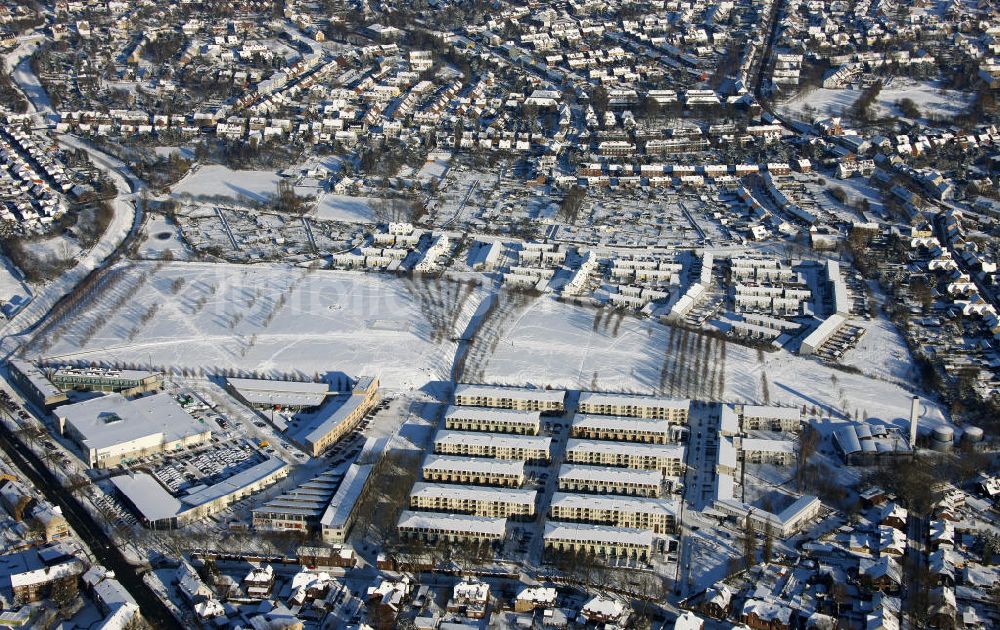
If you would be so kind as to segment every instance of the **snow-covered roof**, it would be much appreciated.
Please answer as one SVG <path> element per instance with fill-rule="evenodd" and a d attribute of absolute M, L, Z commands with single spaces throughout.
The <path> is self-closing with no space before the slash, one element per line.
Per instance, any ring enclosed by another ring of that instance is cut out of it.
<path fill-rule="evenodd" d="M 449 406 L 445 414 L 445 420 L 464 420 L 480 422 L 496 422 L 514 424 L 537 425 L 540 420 L 540 411 L 530 411 L 464 406 Z"/>
<path fill-rule="evenodd" d="M 657 397 L 619 393 L 589 392 L 581 392 L 579 399 L 579 404 L 581 408 L 586 405 L 646 407 L 655 408 L 688 409 L 690 405 L 690 399 L 670 399 Z"/>
<path fill-rule="evenodd" d="M 490 433 L 484 432 L 440 430 L 435 437 L 435 444 L 442 444 L 451 443 L 483 445 L 498 448 L 538 449 L 548 451 L 552 438 L 542 436 Z"/>
<path fill-rule="evenodd" d="M 675 516 L 678 510 L 678 505 L 676 501 L 637 496 L 608 494 L 581 494 L 561 492 L 556 491 L 552 496 L 551 503 L 551 508 L 584 509 L 590 509 L 620 512 L 657 514 Z"/>
<path fill-rule="evenodd" d="M 652 530 L 639 529 L 556 521 L 548 520 L 545 525 L 544 538 L 550 540 L 584 541 L 616 545 L 622 544 L 647 547 L 653 544 L 653 534 Z"/>
<path fill-rule="evenodd" d="M 608 429 L 639 432 L 651 432 L 669 434 L 671 430 L 671 425 L 667 420 L 649 419 L 579 413 L 573 419 L 572 426 L 576 429 Z"/>
<path fill-rule="evenodd" d="M 524 460 L 513 460 L 477 457 L 429 454 L 425 459 L 422 468 L 426 471 L 456 471 L 466 473 L 476 473 L 490 475 L 510 475 L 519 476 L 524 474 Z"/>
<path fill-rule="evenodd" d="M 663 481 L 662 473 L 657 470 L 645 470 L 615 467 L 595 466 L 572 464 L 565 464 L 560 467 L 558 476 L 560 480 L 588 481 L 610 483 L 625 483 L 641 485 L 658 485 Z"/>
<path fill-rule="evenodd" d="M 566 447 L 567 453 L 574 451 L 650 456 L 680 459 L 684 459 L 684 445 L 670 444 L 665 445 L 657 444 L 600 440 L 589 440 L 570 438 L 567 442 Z"/>
<path fill-rule="evenodd" d="M 410 493 L 411 497 L 457 499 L 472 501 L 503 503 L 513 503 L 534 506 L 537 492 L 528 488 L 511 488 L 492 486 L 478 486 L 459 484 L 445 484 L 421 482 L 416 482 Z"/>
<path fill-rule="evenodd" d="M 398 528 L 438 531 L 464 532 L 502 537 L 506 531 L 506 518 L 483 517 L 468 515 L 404 510 L 399 517 Z"/>
<path fill-rule="evenodd" d="M 528 400 L 552 403 L 563 403 L 566 394 L 565 390 L 551 390 L 515 387 L 507 387 L 473 384 L 457 384 L 455 388 L 455 396 L 486 398 L 508 398 L 518 400 Z"/>

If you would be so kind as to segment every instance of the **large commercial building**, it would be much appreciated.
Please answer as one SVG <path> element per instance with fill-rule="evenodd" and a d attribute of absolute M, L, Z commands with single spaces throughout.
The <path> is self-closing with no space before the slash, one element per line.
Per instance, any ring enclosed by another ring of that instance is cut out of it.
<path fill-rule="evenodd" d="M 660 497 L 664 480 L 662 473 L 656 470 L 640 470 L 627 468 L 565 464 L 560 467 L 558 481 L 559 491 L 630 495 L 648 497 Z"/>
<path fill-rule="evenodd" d="M 718 474 L 715 481 L 715 498 L 713 508 L 740 521 L 748 519 L 755 532 L 764 533 L 769 529 L 778 537 L 786 539 L 798 531 L 810 521 L 819 515 L 823 505 L 817 497 L 808 495 L 801 496 L 780 512 L 773 513 L 742 502 L 736 498 L 736 486 L 734 478 L 727 474 Z"/>
<path fill-rule="evenodd" d="M 422 476 L 426 481 L 496 486 L 519 487 L 525 482 L 524 461 L 487 458 L 440 455 L 431 454 L 425 458 L 422 469 Z"/>
<path fill-rule="evenodd" d="M 461 430 L 537 435 L 540 429 L 540 412 L 509 409 L 497 409 L 474 407 L 450 406 L 447 410 L 444 417 L 446 428 L 452 430 Z"/>
<path fill-rule="evenodd" d="M 130 505 L 145 526 L 155 529 L 171 529 L 211 515 L 224 509 L 230 505 L 266 488 L 288 475 L 290 466 L 280 458 L 271 457 L 259 463 L 217 483 L 187 495 L 175 496 L 166 490 L 153 476 L 143 472 L 118 475 L 109 479 L 123 500 Z"/>
<path fill-rule="evenodd" d="M 608 440 L 615 440 L 661 444 L 678 441 L 683 432 L 682 428 L 665 419 L 650 419 L 577 413 L 574 417 L 571 428 L 571 435 L 578 438 Z"/>
<path fill-rule="evenodd" d="M 682 424 L 687 423 L 690 404 L 689 400 L 678 400 L 636 395 L 614 393 L 582 392 L 579 399 L 578 408 L 579 413 L 667 420 L 669 423 Z"/>
<path fill-rule="evenodd" d="M 569 438 L 566 447 L 566 461 L 570 463 L 611 466 L 648 470 L 658 470 L 663 474 L 669 476 L 681 476 L 684 472 L 684 447 L 680 445 L 663 445 L 622 442 L 585 440 Z"/>
<path fill-rule="evenodd" d="M 545 525 L 543 538 L 545 552 L 572 553 L 583 553 L 602 558 L 632 558 L 640 560 L 648 560 L 652 552 L 654 535 L 651 530 L 624 528 L 609 526 L 549 521 Z"/>
<path fill-rule="evenodd" d="M 301 426 L 290 435 L 295 442 L 314 457 L 320 455 L 327 449 L 356 427 L 361 420 L 378 402 L 378 380 L 373 377 L 360 377 L 349 396 L 338 405 L 320 408 L 313 416 L 304 418 Z"/>
<path fill-rule="evenodd" d="M 506 519 L 457 514 L 447 514 L 404 510 L 400 515 L 397 526 L 401 535 L 433 543 L 440 542 L 496 542 L 505 538 L 507 524 Z"/>
<path fill-rule="evenodd" d="M 65 393 L 53 384 L 40 369 L 30 362 L 18 359 L 13 359 L 8 362 L 9 372 L 13 381 L 25 396 L 41 407 L 47 410 L 66 402 L 68 398 Z"/>
<path fill-rule="evenodd" d="M 797 407 L 786 407 L 755 405 L 743 405 L 741 415 L 743 431 L 756 430 L 764 430 L 790 432 L 798 432 L 801 428 L 801 410 Z"/>
<path fill-rule="evenodd" d="M 100 368 L 78 368 L 64 367 L 51 372 L 51 382 L 63 390 L 95 391 L 120 393 L 125 396 L 131 396 L 160 389 L 162 385 L 162 375 L 156 372 L 141 370 L 123 370 Z"/>
<path fill-rule="evenodd" d="M 210 439 L 211 433 L 207 425 L 191 416 L 166 392 L 129 401 L 116 392 L 86 401 L 60 407 L 57 414 L 60 432 L 74 440 L 80 447 L 90 467 L 108 468 L 140 457 L 202 443 Z"/>
<path fill-rule="evenodd" d="M 547 390 L 511 387 L 504 387 L 470 384 L 458 384 L 455 388 L 454 396 L 455 404 L 463 406 L 478 406 L 555 413 L 562 413 L 565 409 L 565 402 L 566 392 L 562 390 Z"/>
<path fill-rule="evenodd" d="M 434 452 L 438 454 L 453 455 L 466 455 L 530 461 L 547 461 L 549 457 L 551 441 L 549 437 L 442 430 L 437 432 L 434 443 Z"/>
<path fill-rule="evenodd" d="M 416 510 L 440 511 L 490 517 L 529 519 L 535 517 L 537 493 L 534 489 L 501 488 L 490 486 L 474 486 L 417 482 L 412 488 L 410 498 L 410 508 Z"/>
<path fill-rule="evenodd" d="M 678 506 L 676 502 L 662 499 L 620 495 L 593 495 L 556 492 L 552 497 L 550 508 L 550 517 L 556 520 L 603 524 L 636 529 L 650 529 L 659 534 L 672 533 L 675 529 Z"/>

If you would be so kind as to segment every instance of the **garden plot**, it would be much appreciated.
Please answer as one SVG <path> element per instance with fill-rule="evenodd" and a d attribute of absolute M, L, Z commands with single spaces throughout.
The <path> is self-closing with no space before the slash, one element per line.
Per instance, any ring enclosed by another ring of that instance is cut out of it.
<path fill-rule="evenodd" d="M 233 370 L 275 375 L 292 374 L 309 377 L 334 371 L 353 375 L 372 374 L 390 388 L 413 388 L 448 378 L 457 345 L 452 339 L 463 331 L 482 296 L 482 289 L 442 281 L 410 284 L 378 275 L 299 270 L 266 266 L 245 267 L 191 263 L 146 263 L 119 267 L 119 280 L 90 297 L 80 316 L 68 317 L 34 348 L 48 358 L 157 366 L 178 371 L 216 373 Z"/>

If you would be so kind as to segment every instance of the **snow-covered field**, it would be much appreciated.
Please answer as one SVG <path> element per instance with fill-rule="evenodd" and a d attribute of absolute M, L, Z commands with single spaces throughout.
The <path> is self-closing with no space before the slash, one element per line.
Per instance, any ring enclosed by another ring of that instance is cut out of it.
<path fill-rule="evenodd" d="M 220 165 L 206 165 L 197 169 L 174 186 L 172 193 L 176 195 L 189 194 L 195 197 L 203 196 L 210 197 L 227 197 L 235 199 L 242 197 L 259 202 L 265 202 L 275 193 L 280 176 L 271 171 L 235 171 Z"/>
<path fill-rule="evenodd" d="M 455 352 L 454 330 L 463 330 L 481 298 L 481 290 L 449 282 L 397 280 L 380 275 L 302 270 L 284 267 L 219 265 L 193 263 L 140 263 L 126 268 L 117 285 L 96 295 L 81 314 L 71 317 L 34 349 L 48 358 L 151 364 L 177 370 L 185 368 L 212 374 L 231 368 L 268 373 L 298 373 L 306 377 L 329 372 L 377 375 L 388 388 L 420 388 L 430 381 L 448 379 Z"/>
<path fill-rule="evenodd" d="M 322 220 L 329 220 L 356 223 L 369 223 L 374 221 L 372 208 L 367 198 L 336 194 L 324 194 L 319 198 L 315 208 L 311 211 L 310 216 Z"/>
<path fill-rule="evenodd" d="M 883 87 L 877 99 L 879 116 L 903 116 L 896 103 L 905 98 L 911 99 L 924 117 L 932 115 L 953 116 L 965 109 L 971 103 L 972 95 L 961 91 L 941 89 L 931 82 L 894 78 Z M 804 117 L 838 116 L 849 113 L 854 104 L 863 92 L 859 89 L 834 89 L 818 88 L 799 95 L 780 105 L 781 110 L 792 112 Z"/>
<path fill-rule="evenodd" d="M 595 310 L 539 297 L 513 319 L 499 326 L 502 332 L 491 355 L 484 362 L 483 380 L 489 382 L 646 393 L 763 404 L 765 372 L 770 403 L 815 406 L 819 414 L 839 422 L 856 415 L 906 425 L 912 393 L 894 382 L 842 371 L 784 351 L 762 353 L 734 343 L 726 343 L 723 353 L 721 341 L 671 328 L 660 324 L 628 316 L 604 315 L 594 330 Z M 869 346 L 863 345 L 856 360 L 886 361 L 888 367 L 873 369 L 873 374 L 903 380 L 909 368 L 909 357 L 899 351 L 899 341 L 889 336 L 892 330 L 874 331 Z M 929 428 L 943 421 L 944 415 L 934 402 L 924 400 L 922 424 Z"/>

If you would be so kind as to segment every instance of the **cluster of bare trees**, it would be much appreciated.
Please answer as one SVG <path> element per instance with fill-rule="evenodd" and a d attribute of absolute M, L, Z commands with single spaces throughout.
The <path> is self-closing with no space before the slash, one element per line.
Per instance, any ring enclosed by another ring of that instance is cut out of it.
<path fill-rule="evenodd" d="M 357 530 L 364 533 L 367 539 L 380 546 L 398 542 L 398 531 L 396 526 L 400 513 L 408 506 L 410 490 L 420 474 L 421 452 L 413 450 L 390 450 L 375 463 L 364 493 L 359 499 L 355 524 Z"/>
<path fill-rule="evenodd" d="M 658 390 L 660 394 L 709 400 L 720 400 L 725 394 L 725 384 L 726 340 L 718 336 L 705 334 L 682 327 L 670 326 L 660 375 Z"/>
<path fill-rule="evenodd" d="M 410 297 L 417 302 L 430 327 L 428 338 L 434 343 L 443 343 L 461 332 L 455 329 L 466 303 L 481 282 L 475 279 L 458 282 L 437 276 L 426 276 L 420 275 L 405 278 L 404 287 Z"/>
<path fill-rule="evenodd" d="M 467 351 L 455 371 L 456 379 L 473 382 L 480 382 L 484 379 L 486 366 L 504 334 L 504 324 L 516 321 L 519 314 L 523 313 L 540 294 L 533 292 L 503 289 L 497 293 L 495 301 L 483 318 Z"/>

